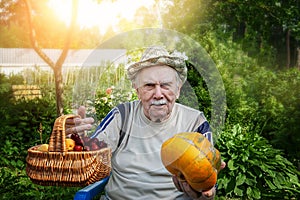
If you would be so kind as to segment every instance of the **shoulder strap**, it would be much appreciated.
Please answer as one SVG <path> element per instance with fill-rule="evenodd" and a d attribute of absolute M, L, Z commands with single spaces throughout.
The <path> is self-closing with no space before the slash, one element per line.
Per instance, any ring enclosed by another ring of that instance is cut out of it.
<path fill-rule="evenodd" d="M 120 133 L 120 135 L 117 147 L 119 147 L 122 142 L 124 137 L 126 133 L 126 132 L 128 117 L 131 107 L 129 102 L 125 102 L 127 103 L 122 103 L 118 105 L 117 106 L 118 109 L 120 113 L 121 117 L 122 124 L 121 129 L 119 135 Z"/>

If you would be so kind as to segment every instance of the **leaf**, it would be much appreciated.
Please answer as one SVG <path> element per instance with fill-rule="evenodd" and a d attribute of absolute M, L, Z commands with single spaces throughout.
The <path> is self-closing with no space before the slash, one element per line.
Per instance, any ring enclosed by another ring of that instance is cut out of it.
<path fill-rule="evenodd" d="M 234 189 L 234 193 L 238 196 L 243 196 L 243 190 L 238 188 L 237 185 Z"/>
<path fill-rule="evenodd" d="M 218 189 L 226 188 L 228 184 L 230 181 L 231 180 L 226 177 L 224 177 L 220 180 L 222 181 L 218 181 Z"/>
<path fill-rule="evenodd" d="M 273 181 L 274 184 L 278 189 L 282 189 L 282 186 L 278 178 L 276 176 Z"/>
<path fill-rule="evenodd" d="M 236 178 L 236 186 L 238 186 L 244 184 L 244 183 L 246 179 L 246 175 L 245 174 L 241 174 L 241 172 Z"/>
<path fill-rule="evenodd" d="M 228 168 L 231 170 L 235 170 L 239 167 L 234 166 L 234 161 L 233 160 L 229 160 L 228 163 Z"/>
<path fill-rule="evenodd" d="M 255 188 L 253 188 L 253 192 L 254 196 L 253 197 L 257 199 L 260 199 L 261 197 L 261 193 L 259 189 Z"/>
<path fill-rule="evenodd" d="M 251 197 L 252 197 L 252 192 L 253 194 L 252 190 L 251 186 L 250 188 L 249 186 L 246 191 L 246 194 Z"/>
<path fill-rule="evenodd" d="M 16 164 L 17 163 L 13 160 L 10 162 L 13 167 L 17 167 Z"/>
<path fill-rule="evenodd" d="M 249 154 L 246 150 L 242 156 L 241 154 L 242 161 L 245 162 L 247 161 L 249 157 Z M 246 152 L 247 152 L 247 153 L 246 154 Z"/>
<path fill-rule="evenodd" d="M 261 177 L 262 177 L 263 174 L 261 170 L 257 167 L 253 167 L 252 171 L 253 170 L 255 172 L 256 176 Z"/>
<path fill-rule="evenodd" d="M 24 164 L 21 160 L 17 160 L 17 166 L 20 168 L 24 166 Z"/>
<path fill-rule="evenodd" d="M 265 179 L 264 179 L 267 184 L 270 188 L 272 190 L 276 189 L 277 188 L 272 182 L 272 181 L 267 179 L 266 177 Z"/>
<path fill-rule="evenodd" d="M 250 186 L 255 186 L 256 182 L 257 184 L 256 177 L 251 177 L 253 178 L 247 178 L 245 179 L 245 183 Z"/>
<path fill-rule="evenodd" d="M 243 172 L 241 173 L 246 173 L 247 170 L 244 163 L 238 165 L 239 169 Z"/>
<path fill-rule="evenodd" d="M 230 193 L 234 190 L 235 186 L 235 180 L 233 179 L 231 179 L 228 184 L 226 188 L 225 187 L 225 192 L 228 193 Z"/>

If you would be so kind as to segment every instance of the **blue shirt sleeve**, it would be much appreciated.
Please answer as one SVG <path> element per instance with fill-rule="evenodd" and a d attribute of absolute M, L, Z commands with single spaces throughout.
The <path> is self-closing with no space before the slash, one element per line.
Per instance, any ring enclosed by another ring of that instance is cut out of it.
<path fill-rule="evenodd" d="M 110 122 L 114 119 L 115 113 L 119 112 L 118 109 L 114 108 L 105 116 L 105 117 L 98 126 L 95 131 L 91 136 L 91 138 L 97 137 L 107 126 Z"/>
<path fill-rule="evenodd" d="M 195 131 L 200 133 L 203 134 L 213 145 L 213 140 L 212 133 L 209 123 L 206 121 L 200 125 Z"/>

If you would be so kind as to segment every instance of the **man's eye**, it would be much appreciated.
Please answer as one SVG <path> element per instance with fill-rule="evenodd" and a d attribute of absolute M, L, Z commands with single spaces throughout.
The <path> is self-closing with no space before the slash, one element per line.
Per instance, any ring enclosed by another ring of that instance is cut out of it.
<path fill-rule="evenodd" d="M 155 84 L 147 83 L 149 84 L 145 84 L 144 87 L 144 88 L 149 90 L 150 89 L 154 88 L 155 86 Z"/>
<path fill-rule="evenodd" d="M 145 84 L 145 86 L 150 86 L 148 87 L 154 86 L 154 84 L 148 83 L 149 84 Z"/>
<path fill-rule="evenodd" d="M 165 84 L 161 84 L 160 87 L 166 89 L 168 89 L 172 86 L 168 83 L 163 83 Z"/>

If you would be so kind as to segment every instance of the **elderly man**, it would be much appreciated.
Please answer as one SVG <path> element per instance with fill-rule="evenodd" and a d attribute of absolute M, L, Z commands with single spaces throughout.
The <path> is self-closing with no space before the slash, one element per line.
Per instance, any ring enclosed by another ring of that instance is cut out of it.
<path fill-rule="evenodd" d="M 160 149 L 163 142 L 177 133 L 182 132 L 189 132 L 196 131 L 204 135 L 212 142 L 212 135 L 209 124 L 202 112 L 174 102 L 180 96 L 180 90 L 183 84 L 186 80 L 187 70 L 184 59 L 179 57 L 170 55 L 163 47 L 149 47 L 144 53 L 140 61 L 128 67 L 128 76 L 137 93 L 139 100 L 127 103 L 125 114 L 126 118 L 125 125 L 118 108 L 114 108 L 104 119 L 101 126 L 96 131 L 93 136 L 105 141 L 111 146 L 113 151 L 111 164 L 112 168 L 111 176 L 105 189 L 106 193 L 100 199 L 143 199 L 151 200 L 156 199 L 213 199 L 215 194 L 215 187 L 208 191 L 200 192 L 195 191 L 185 182 L 178 181 L 177 177 L 171 175 L 164 167 L 161 161 L 160 154 Z"/>

